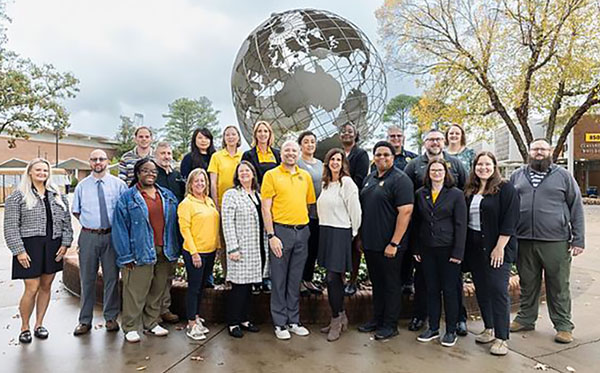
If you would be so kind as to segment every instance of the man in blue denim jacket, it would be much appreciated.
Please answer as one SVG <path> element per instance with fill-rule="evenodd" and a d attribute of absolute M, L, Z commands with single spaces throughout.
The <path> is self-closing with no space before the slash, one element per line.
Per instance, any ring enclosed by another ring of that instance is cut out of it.
<path fill-rule="evenodd" d="M 157 336 L 166 336 L 169 331 L 159 325 L 160 301 L 163 294 L 168 276 L 179 256 L 181 247 L 177 232 L 177 199 L 170 191 L 155 184 L 158 172 L 157 164 L 152 159 L 142 159 L 134 165 L 134 179 L 129 189 L 121 195 L 116 205 L 113 219 L 112 238 L 116 254 L 117 265 L 121 268 L 123 291 L 122 327 L 128 342 L 140 342 L 138 331 L 143 328 L 145 333 Z"/>

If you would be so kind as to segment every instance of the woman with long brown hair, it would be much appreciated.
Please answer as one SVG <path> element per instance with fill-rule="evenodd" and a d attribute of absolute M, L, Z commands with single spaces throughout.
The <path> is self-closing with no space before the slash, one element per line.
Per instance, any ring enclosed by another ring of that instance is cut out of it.
<path fill-rule="evenodd" d="M 496 159 L 493 153 L 485 151 L 478 153 L 474 160 L 474 165 L 465 188 L 468 211 L 468 226 L 465 259 L 472 273 L 475 286 L 477 299 L 484 323 L 485 328 L 476 338 L 476 342 L 481 343 L 494 342 L 490 349 L 490 353 L 496 355 L 506 355 L 508 351 L 510 304 L 508 287 L 511 265 L 516 259 L 517 243 L 515 237 L 519 214 L 519 198 L 514 186 L 501 178 Z"/>
<path fill-rule="evenodd" d="M 343 306 L 344 294 L 343 278 L 346 272 L 351 271 L 352 267 L 352 260 L 351 253 L 353 237 L 357 236 L 361 221 L 361 208 L 359 199 L 358 188 L 354 183 L 349 173 L 347 161 L 344 150 L 335 147 L 327 153 L 324 164 L 322 182 L 322 191 L 317 201 L 317 209 L 320 226 L 318 260 L 319 264 L 327 269 L 326 279 L 328 296 L 332 314 L 330 325 L 320 330 L 328 334 L 327 340 L 332 341 L 339 339 L 341 332 L 347 328 L 348 322 Z"/>

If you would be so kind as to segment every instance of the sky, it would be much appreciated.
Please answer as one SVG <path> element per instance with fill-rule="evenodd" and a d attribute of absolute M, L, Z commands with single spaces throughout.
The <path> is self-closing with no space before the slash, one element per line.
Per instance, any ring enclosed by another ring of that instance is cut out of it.
<path fill-rule="evenodd" d="M 237 124 L 232 102 L 230 84 L 232 67 L 239 48 L 250 32 L 275 12 L 301 8 L 323 9 L 337 14 L 351 21 L 361 29 L 375 45 L 383 59 L 383 48 L 379 40 L 374 12 L 384 2 L 373 0 L 323 0 L 319 1 L 259 0 L 105 0 L 101 1 L 81 0 L 15 0 L 6 7 L 12 22 L 8 27 L 8 48 L 38 63 L 51 63 L 60 71 L 73 73 L 80 81 L 80 91 L 75 99 L 66 100 L 65 104 L 71 114 L 71 131 L 113 137 L 119 125 L 121 115 L 133 117 L 136 112 L 144 115 L 144 124 L 157 128 L 163 127 L 169 103 L 180 97 L 196 98 L 206 95 L 220 113 L 218 118 L 221 125 Z M 388 71 L 388 99 L 400 93 L 415 95 L 419 93 L 413 81 Z"/>

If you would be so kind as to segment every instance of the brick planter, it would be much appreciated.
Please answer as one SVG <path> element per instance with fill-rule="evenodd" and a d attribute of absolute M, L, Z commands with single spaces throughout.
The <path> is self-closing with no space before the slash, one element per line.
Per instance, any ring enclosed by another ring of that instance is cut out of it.
<path fill-rule="evenodd" d="M 326 324 L 330 318 L 330 309 L 326 295 L 312 295 L 300 298 L 301 322 L 308 324 Z M 206 288 L 201 306 L 203 317 L 211 322 L 220 323 L 225 322 L 226 291 Z M 360 290 L 354 296 L 345 298 L 345 307 L 351 323 L 358 323 L 366 321 L 372 316 L 371 295 L 371 290 Z M 79 264 L 77 255 L 72 253 L 65 258 L 63 274 L 63 282 L 66 288 L 75 295 L 79 295 L 81 290 L 79 275 Z M 261 294 L 252 297 L 252 319 L 258 323 L 270 323 L 269 300 L 269 295 Z M 188 285 L 182 281 L 176 281 L 171 289 L 172 303 L 171 310 L 181 316 L 185 315 L 185 295 Z M 464 304 L 468 314 L 472 317 L 476 317 L 479 313 L 473 284 L 464 284 Z M 511 300 L 511 311 L 517 311 L 520 292 L 518 276 L 512 276 L 509 282 L 509 292 Z M 411 318 L 413 302 L 412 296 L 403 296 L 401 318 Z M 103 283 L 100 272 L 96 285 L 97 303 L 102 304 Z M 545 299 L 545 290 L 542 285 L 542 295 L 541 300 Z"/>

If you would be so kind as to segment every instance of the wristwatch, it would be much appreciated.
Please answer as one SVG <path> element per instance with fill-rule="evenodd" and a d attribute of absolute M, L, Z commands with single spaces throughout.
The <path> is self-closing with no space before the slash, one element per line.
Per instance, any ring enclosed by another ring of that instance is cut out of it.
<path fill-rule="evenodd" d="M 274 237 L 275 236 L 274 233 L 268 233 L 267 236 L 268 239 L 270 239 Z"/>
<path fill-rule="evenodd" d="M 389 244 L 397 248 L 398 249 L 399 249 L 401 245 L 399 244 L 401 243 L 396 243 L 392 241 L 391 240 Z"/>

